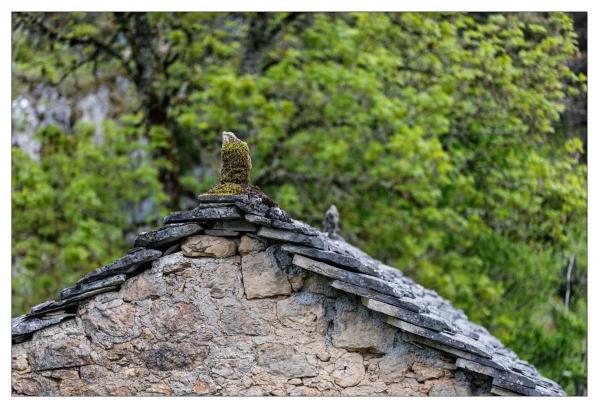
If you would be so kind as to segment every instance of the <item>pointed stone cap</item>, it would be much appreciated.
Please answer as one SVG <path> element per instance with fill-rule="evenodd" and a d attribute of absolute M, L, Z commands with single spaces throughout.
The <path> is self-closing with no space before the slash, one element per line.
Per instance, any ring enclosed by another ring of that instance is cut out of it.
<path fill-rule="evenodd" d="M 327 234 L 331 238 L 335 238 L 338 236 L 339 228 L 339 213 L 335 205 L 331 205 L 327 211 L 324 218 L 323 223 L 323 232 Z"/>

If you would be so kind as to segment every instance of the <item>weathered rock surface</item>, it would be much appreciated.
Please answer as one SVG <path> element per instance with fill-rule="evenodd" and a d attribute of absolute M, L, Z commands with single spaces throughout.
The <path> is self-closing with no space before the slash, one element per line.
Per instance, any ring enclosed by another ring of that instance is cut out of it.
<path fill-rule="evenodd" d="M 72 287 L 66 288 L 60 291 L 60 296 L 63 301 L 77 297 L 80 299 L 84 298 L 81 295 L 103 288 L 113 288 L 117 287 L 125 281 L 126 276 L 123 273 L 118 275 L 110 276 L 111 277 L 88 283 L 80 283 Z"/>
<path fill-rule="evenodd" d="M 131 251 L 123 257 L 116 261 L 107 265 L 101 267 L 81 278 L 78 282 L 79 284 L 93 282 L 109 276 L 115 275 L 123 273 L 127 274 L 132 272 L 142 265 L 158 258 L 163 254 L 160 250 L 139 248 Z"/>
<path fill-rule="evenodd" d="M 84 301 L 75 318 L 36 331 L 31 339 L 12 347 L 12 394 L 25 395 L 414 395 L 464 393 L 469 390 L 448 370 L 440 369 L 432 363 L 440 358 L 437 351 L 422 349 L 402 340 L 396 329 L 385 324 L 351 295 L 327 296 L 321 294 L 332 290 L 324 277 L 292 293 L 284 266 L 286 262 L 275 249 L 243 255 L 241 262 L 233 256 L 224 258 L 206 257 L 190 258 L 179 252 L 161 258 L 153 262 L 151 269 L 126 281 L 118 290 L 101 294 Z M 393 368 L 394 376 L 384 372 L 392 363 L 405 361 L 406 368 Z M 251 282 L 263 298 L 247 296 L 247 284 Z"/>
<path fill-rule="evenodd" d="M 246 255 L 255 252 L 265 251 L 266 245 L 261 239 L 254 238 L 244 234 L 241 238 L 238 250 L 241 255 Z"/>
<path fill-rule="evenodd" d="M 345 388 L 354 386 L 360 383 L 364 377 L 365 371 L 363 357 L 357 353 L 347 353 L 344 354 L 336 360 L 334 370 L 331 375 L 335 383 L 340 386 Z"/>
<path fill-rule="evenodd" d="M 403 297 L 393 285 L 378 278 L 368 275 L 352 272 L 300 255 L 295 254 L 293 258 L 293 264 L 302 268 L 322 275 L 327 277 L 345 282 L 355 286 L 372 290 L 395 298 L 402 301 L 402 305 L 409 310 L 418 311 L 425 311 L 424 306 L 420 305 L 413 301 L 411 297 Z"/>
<path fill-rule="evenodd" d="M 332 333 L 332 341 L 334 346 L 354 351 L 368 351 L 376 353 L 385 353 L 392 347 L 395 333 L 395 330 L 387 325 L 380 319 L 360 307 L 353 305 L 348 306 L 337 309 L 334 321 L 334 329 Z"/>
<path fill-rule="evenodd" d="M 324 242 L 318 236 L 306 235 L 299 233 L 289 231 L 285 230 L 272 228 L 268 227 L 261 227 L 258 232 L 258 236 L 265 238 L 294 243 L 305 245 L 319 249 L 324 249 Z"/>
<path fill-rule="evenodd" d="M 225 230 L 229 230 L 241 232 L 256 232 L 257 229 L 256 225 L 246 221 L 240 220 L 225 220 L 223 221 L 219 221 L 214 224 L 212 228 L 216 229 Z"/>
<path fill-rule="evenodd" d="M 304 223 L 294 220 L 289 221 L 291 222 L 284 222 L 276 219 L 272 219 L 252 214 L 248 214 L 244 216 L 246 220 L 254 224 L 271 227 L 277 229 L 281 229 L 290 231 L 305 235 L 314 236 L 319 235 L 319 231 L 316 229 Z"/>
<path fill-rule="evenodd" d="M 176 241 L 188 236 L 196 234 L 202 231 L 202 226 L 194 223 L 185 223 L 181 224 L 171 224 L 154 231 L 142 233 L 139 234 L 135 241 L 135 247 L 157 248 Z"/>
<path fill-rule="evenodd" d="M 278 295 L 287 295 L 291 293 L 291 286 L 284 271 L 280 269 L 275 260 L 265 252 L 260 252 L 253 254 L 247 254 L 242 257 L 242 264 L 243 282 L 247 299 L 262 298 Z"/>
<path fill-rule="evenodd" d="M 207 257 L 224 258 L 234 256 L 236 252 L 236 243 L 232 240 L 221 237 L 215 237 L 203 235 L 198 235 L 196 236 L 188 237 L 183 242 L 181 247 L 184 255 L 188 257 Z"/>
<path fill-rule="evenodd" d="M 220 207 L 197 207 L 188 211 L 175 212 L 165 217 L 164 224 L 195 222 L 202 222 L 232 219 L 241 219 L 242 215 L 235 206 L 222 206 Z"/>
<path fill-rule="evenodd" d="M 330 251 L 325 251 L 298 245 L 284 244 L 281 249 L 291 253 L 303 255 L 310 258 L 326 262 L 340 267 L 345 268 L 362 273 L 375 276 L 377 275 L 376 271 L 369 265 L 361 263 L 359 260 L 353 257 Z"/>

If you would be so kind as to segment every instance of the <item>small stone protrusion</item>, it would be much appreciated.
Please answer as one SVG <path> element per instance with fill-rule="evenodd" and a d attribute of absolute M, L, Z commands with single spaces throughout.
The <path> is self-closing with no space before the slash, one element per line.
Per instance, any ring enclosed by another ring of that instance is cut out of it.
<path fill-rule="evenodd" d="M 323 232 L 327 234 L 330 238 L 334 239 L 338 238 L 339 224 L 339 213 L 335 205 L 331 205 L 327 211 L 324 218 L 323 223 Z"/>

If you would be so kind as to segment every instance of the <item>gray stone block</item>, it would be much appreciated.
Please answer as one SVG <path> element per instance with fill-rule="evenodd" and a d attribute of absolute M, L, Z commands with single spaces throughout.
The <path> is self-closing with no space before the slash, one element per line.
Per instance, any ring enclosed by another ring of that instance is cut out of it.
<path fill-rule="evenodd" d="M 215 223 L 212 227 L 212 229 L 227 230 L 242 232 L 257 232 L 257 226 L 250 222 L 243 220 L 225 220 L 223 221 L 219 221 Z"/>
<path fill-rule="evenodd" d="M 536 383 L 524 375 L 509 371 L 490 367 L 480 364 L 476 362 L 461 358 L 456 359 L 456 367 L 481 374 L 511 382 L 520 385 L 535 388 Z"/>
<path fill-rule="evenodd" d="M 475 344 L 472 340 L 458 334 L 451 335 L 453 334 L 432 331 L 392 317 L 387 317 L 387 323 L 408 332 L 419 336 L 428 338 L 434 341 L 489 359 L 491 358 L 491 354 L 482 348 L 484 346 Z"/>
<path fill-rule="evenodd" d="M 296 232 L 301 234 L 315 236 L 319 235 L 319 231 L 311 226 L 295 220 L 291 220 L 291 222 L 284 222 L 277 219 L 272 219 L 257 215 L 253 214 L 246 214 L 245 219 L 250 222 L 255 224 Z"/>
<path fill-rule="evenodd" d="M 319 237 L 315 236 L 310 236 L 294 232 L 283 230 L 275 229 L 268 227 L 261 227 L 257 234 L 259 236 L 265 238 L 301 244 L 309 246 L 320 249 L 324 249 L 324 242 Z"/>
<path fill-rule="evenodd" d="M 330 251 L 326 251 L 308 247 L 288 244 L 282 246 L 282 250 L 295 254 L 299 254 L 314 259 L 322 261 L 368 275 L 377 276 L 377 272 L 371 267 L 361 262 L 356 258 Z"/>
<path fill-rule="evenodd" d="M 188 236 L 196 234 L 202 231 L 202 226 L 195 223 L 185 223 L 181 224 L 171 224 L 154 231 L 140 233 L 136 238 L 134 246 L 137 247 L 156 248 L 176 241 Z"/>
<path fill-rule="evenodd" d="M 139 248 L 131 252 L 116 261 L 101 267 L 81 278 L 77 283 L 87 283 L 99 280 L 109 276 L 125 273 L 130 273 L 135 271 L 139 267 L 144 264 L 159 258 L 162 254 L 160 250 Z"/>
<path fill-rule="evenodd" d="M 212 229 L 208 229 L 204 231 L 206 235 L 212 236 L 223 237 L 237 237 L 241 234 L 239 232 L 231 230 Z"/>
<path fill-rule="evenodd" d="M 197 207 L 191 210 L 175 212 L 165 217 L 164 222 L 166 224 L 190 222 L 201 222 L 222 220 L 235 219 L 241 219 L 242 215 L 235 206 L 225 206 L 223 207 L 207 208 Z"/>
<path fill-rule="evenodd" d="M 46 327 L 56 324 L 67 318 L 75 316 L 75 314 L 69 313 L 65 313 L 46 318 L 36 317 L 28 317 L 23 315 L 11 320 L 11 333 L 14 341 L 17 342 L 25 339 L 27 335 Z"/>
<path fill-rule="evenodd" d="M 412 312 L 426 312 L 426 308 L 418 305 L 410 301 L 404 301 L 392 296 L 386 295 L 379 292 L 358 286 L 339 280 L 334 280 L 330 285 L 334 288 L 349 293 L 368 298 L 377 300 L 388 304 L 393 305 Z"/>
<path fill-rule="evenodd" d="M 430 315 L 423 313 L 421 314 L 384 303 L 375 299 L 362 298 L 363 305 L 372 310 L 393 317 L 406 321 L 415 325 L 436 331 L 451 330 L 451 326 L 445 321 Z"/>
<path fill-rule="evenodd" d="M 292 260 L 295 265 L 305 269 L 325 276 L 352 284 L 359 287 L 364 287 L 399 299 L 408 303 L 413 303 L 413 308 L 418 308 L 415 310 L 421 310 L 419 305 L 409 298 L 403 298 L 395 289 L 392 283 L 386 282 L 375 277 L 345 270 L 337 267 L 296 254 Z"/>
<path fill-rule="evenodd" d="M 123 273 L 118 275 L 110 276 L 110 277 L 96 281 L 88 283 L 81 283 L 74 286 L 63 289 L 60 293 L 61 300 L 67 300 L 75 297 L 76 296 L 80 296 L 88 292 L 95 291 L 102 288 L 110 287 L 114 288 L 119 286 L 125 281 L 126 277 Z"/>

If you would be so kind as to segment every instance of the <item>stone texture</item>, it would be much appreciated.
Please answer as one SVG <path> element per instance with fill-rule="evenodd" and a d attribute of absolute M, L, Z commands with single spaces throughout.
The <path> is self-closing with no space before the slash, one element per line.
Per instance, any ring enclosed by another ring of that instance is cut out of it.
<path fill-rule="evenodd" d="M 126 277 L 123 273 L 118 275 L 110 276 L 110 277 L 89 283 L 81 283 L 71 287 L 61 290 L 60 295 L 62 300 L 72 299 L 76 297 L 79 299 L 83 299 L 82 295 L 89 292 L 95 291 L 102 288 L 110 288 L 112 289 L 117 287 L 125 281 Z"/>
<path fill-rule="evenodd" d="M 458 358 L 456 361 L 456 367 L 503 380 L 530 388 L 535 388 L 536 383 L 527 377 L 523 375 L 505 370 L 502 370 L 483 365 L 463 358 Z"/>
<path fill-rule="evenodd" d="M 376 270 L 369 265 L 360 262 L 357 258 L 330 251 L 326 251 L 298 245 L 286 244 L 281 247 L 282 249 L 290 253 L 303 255 L 307 257 L 322 261 L 344 268 L 365 274 L 376 276 L 377 275 Z"/>
<path fill-rule="evenodd" d="M 392 317 L 388 317 L 387 322 L 392 325 L 410 333 L 418 335 L 449 346 L 461 350 L 489 359 L 490 359 L 491 355 L 479 345 L 473 342 L 464 336 L 458 334 L 454 335 L 447 333 L 435 332 Z"/>
<path fill-rule="evenodd" d="M 242 263 L 243 283 L 246 295 L 248 299 L 268 297 L 278 295 L 287 295 L 291 293 L 291 286 L 288 280 L 285 272 L 281 270 L 274 259 L 268 256 L 266 252 L 260 252 L 253 254 L 249 254 L 242 257 Z"/>
<path fill-rule="evenodd" d="M 273 219 L 252 214 L 245 215 L 245 219 L 251 223 L 290 231 L 305 235 L 309 235 L 314 236 L 319 235 L 319 231 L 317 229 L 310 226 L 304 223 L 294 220 L 289 221 L 291 222 L 285 222 L 275 219 Z"/>
<path fill-rule="evenodd" d="M 134 246 L 136 247 L 157 248 L 182 239 L 184 237 L 196 234 L 202 231 L 202 226 L 195 223 L 184 223 L 180 224 L 171 224 L 154 231 L 140 233 L 136 238 Z"/>
<path fill-rule="evenodd" d="M 438 317 L 429 314 L 421 313 L 416 313 L 409 310 L 397 307 L 372 299 L 362 298 L 362 304 L 368 308 L 374 311 L 403 320 L 409 323 L 436 331 L 451 330 L 451 326 L 445 321 Z"/>
<path fill-rule="evenodd" d="M 265 238 L 294 243 L 300 244 L 312 247 L 319 249 L 324 249 L 324 243 L 322 239 L 317 236 L 306 235 L 299 233 L 289 231 L 285 230 L 272 228 L 268 227 L 261 227 L 258 232 L 258 236 Z"/>
<path fill-rule="evenodd" d="M 166 284 L 163 278 L 156 274 L 142 274 L 127 281 L 123 287 L 122 294 L 123 301 L 128 302 L 140 301 L 152 297 L 160 297 L 166 293 Z"/>
<path fill-rule="evenodd" d="M 72 319 L 35 333 L 29 345 L 31 366 L 33 371 L 38 371 L 71 367 L 75 367 L 92 363 L 91 350 L 91 345 L 83 330 L 80 319 Z"/>
<path fill-rule="evenodd" d="M 239 232 L 231 230 L 213 229 L 208 229 L 204 231 L 205 234 L 210 236 L 225 237 L 237 237 L 240 235 Z"/>
<path fill-rule="evenodd" d="M 123 257 L 116 261 L 107 265 L 101 267 L 81 278 L 78 282 L 80 284 L 99 280 L 106 277 L 123 273 L 127 274 L 132 272 L 142 265 L 158 258 L 162 255 L 161 251 L 153 249 L 147 249 L 139 248 L 132 251 Z"/>
<path fill-rule="evenodd" d="M 229 230 L 241 232 L 256 232 L 257 228 L 253 223 L 242 220 L 225 220 L 223 221 L 219 221 L 214 224 L 212 228 L 215 229 L 225 230 Z"/>
<path fill-rule="evenodd" d="M 46 327 L 51 326 L 73 316 L 73 314 L 66 314 L 64 313 L 56 316 L 50 316 L 42 318 L 21 316 L 12 319 L 11 324 L 11 329 L 13 341 L 16 339 L 29 335 Z"/>
<path fill-rule="evenodd" d="M 262 240 L 248 236 L 249 235 L 243 235 L 241 238 L 238 250 L 241 255 L 246 255 L 255 252 L 265 251 L 266 245 Z"/>
<path fill-rule="evenodd" d="M 438 315 L 404 309 L 383 300 L 396 299 L 430 307 L 438 313 L 449 307 L 425 290 L 416 289 L 410 297 L 392 283 L 347 270 L 343 273 L 358 275 L 358 280 L 330 282 L 330 277 L 336 279 L 335 266 L 316 260 L 318 272 L 301 267 L 278 245 L 263 248 L 254 238 L 244 235 L 239 243 L 241 256 L 215 257 L 187 257 L 182 251 L 163 255 L 141 274 L 130 278 L 119 288 L 82 300 L 76 317 L 33 331 L 33 338 L 12 346 L 12 389 L 14 395 L 310 395 L 314 396 L 395 395 L 474 395 L 490 393 L 492 389 L 529 395 L 554 395 L 558 386 L 547 380 L 532 387 L 513 372 L 530 374 L 534 368 L 516 359 L 505 348 L 488 359 L 481 353 L 493 344 L 484 330 L 465 324 L 459 312 L 449 312 L 458 322 L 456 334 L 436 321 Z M 43 313 L 41 321 L 51 321 L 64 314 L 64 308 L 48 312 L 61 302 L 49 302 L 34 309 Z M 396 319 L 387 324 L 382 313 L 406 319 L 417 316 L 440 326 L 426 328 Z M 456 365 L 431 347 L 469 360 Z M 347 257 L 351 252 L 347 246 L 338 246 Z M 380 271 L 356 252 L 359 260 Z M 366 298 L 365 303 L 373 312 L 361 304 L 360 296 Z M 357 285 L 365 283 L 370 286 L 356 289 Z M 243 240 L 249 249 L 241 251 Z"/>
<path fill-rule="evenodd" d="M 258 364 L 266 369 L 269 373 L 287 378 L 306 377 L 312 377 L 318 374 L 316 367 L 308 362 L 306 356 L 302 353 L 297 352 L 294 347 L 286 344 L 276 343 L 269 343 L 263 345 L 258 348 L 258 355 L 257 360 Z"/>
<path fill-rule="evenodd" d="M 334 330 L 332 334 L 332 342 L 335 347 L 342 348 L 352 351 L 358 350 L 379 353 L 385 353 L 392 347 L 395 334 L 395 330 L 373 316 L 361 307 L 341 304 L 341 308 L 337 309 L 334 321 Z"/>
<path fill-rule="evenodd" d="M 190 257 L 210 257 L 223 258 L 233 256 L 236 254 L 236 243 L 232 240 L 221 237 L 215 237 L 203 235 L 197 235 L 185 239 L 182 244 L 182 251 L 185 256 Z"/>
<path fill-rule="evenodd" d="M 12 387 L 14 395 L 350 395 L 422 395 L 452 392 L 450 386 L 432 385 L 432 381 L 458 382 L 433 364 L 438 355 L 429 349 L 419 349 L 397 338 L 394 327 L 385 325 L 354 298 L 323 295 L 332 290 L 325 279 L 319 276 L 297 292 L 291 292 L 289 285 L 283 294 L 265 298 L 245 298 L 242 265 L 234 258 L 188 258 L 180 252 L 157 259 L 147 271 L 126 281 L 118 290 L 97 295 L 83 303 L 76 317 L 35 332 L 32 339 L 12 346 Z M 277 260 L 277 250 L 270 248 L 268 252 L 258 252 L 241 258 L 261 258 L 265 269 L 271 270 L 284 259 Z M 385 376 L 384 369 L 393 362 L 407 361 L 404 375 Z M 381 360 L 387 355 L 394 355 L 386 363 Z"/>
<path fill-rule="evenodd" d="M 203 222 L 234 219 L 241 219 L 242 215 L 235 206 L 223 206 L 221 207 L 197 207 L 191 210 L 175 212 L 165 217 L 164 224 L 195 222 Z"/>
<path fill-rule="evenodd" d="M 345 388 L 354 386 L 360 383 L 364 377 L 365 373 L 363 358 L 359 353 L 347 353 L 344 354 L 336 360 L 334 370 L 331 374 L 331 376 L 336 384 Z"/>
<path fill-rule="evenodd" d="M 404 298 L 397 292 L 395 287 L 391 284 L 373 276 L 352 272 L 297 254 L 293 258 L 293 264 L 309 271 L 320 274 L 324 276 L 351 284 L 357 287 L 364 287 L 371 290 L 376 291 L 389 296 L 395 297 L 402 301 L 405 308 L 416 311 L 424 311 L 424 308 L 416 303 L 410 298 Z"/>
<path fill-rule="evenodd" d="M 297 302 L 297 298 L 287 298 L 277 302 L 276 309 L 277 317 L 283 326 L 303 330 L 308 333 L 318 331 L 323 333 L 326 328 L 325 322 L 323 318 L 325 313 L 324 308 L 318 298 L 305 304 Z"/>

